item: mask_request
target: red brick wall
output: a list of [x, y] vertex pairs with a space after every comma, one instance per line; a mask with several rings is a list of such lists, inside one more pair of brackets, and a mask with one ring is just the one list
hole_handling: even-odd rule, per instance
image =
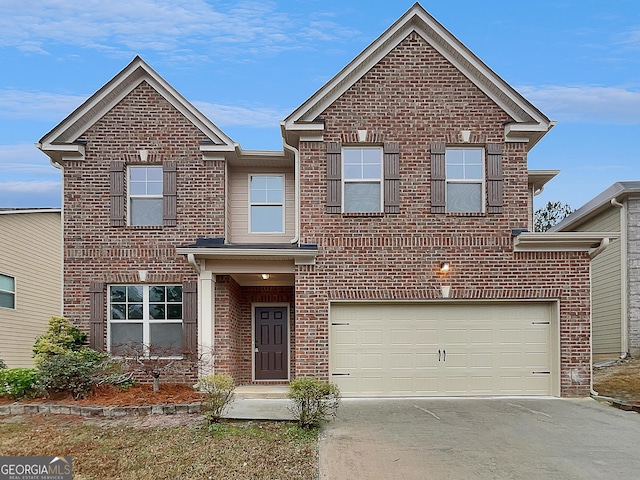
[[[193, 243], [197, 236], [220, 237], [224, 236], [224, 162], [203, 162], [198, 146], [206, 137], [144, 81], [95, 124], [80, 139], [86, 142], [86, 160], [66, 162], [64, 166], [64, 315], [77, 326], [88, 333], [89, 311], [89, 285], [91, 281], [138, 283], [137, 270], [148, 270], [147, 283], [183, 282], [196, 279], [196, 275], [183, 256], [175, 254], [175, 247]], [[110, 161], [136, 157], [139, 149], [148, 149], [150, 156], [160, 161], [177, 160], [177, 227], [111, 227], [109, 222], [110, 210]]]
[[[561, 331], [561, 389], [564, 396], [588, 395], [590, 382], [589, 325], [589, 261], [586, 253], [514, 253], [511, 229], [528, 227], [528, 209], [526, 144], [504, 143], [504, 210], [502, 214], [430, 214], [430, 143], [436, 141], [458, 143], [460, 130], [472, 130], [472, 145], [504, 142], [504, 123], [510, 119], [503, 111], [416, 34], [412, 34], [319, 116], [325, 120], [325, 142], [347, 142], [359, 128], [365, 128], [382, 140], [400, 142], [400, 214], [374, 216], [326, 215], [326, 148], [323, 142], [304, 142], [300, 144], [301, 168], [301, 242], [318, 244], [319, 253], [316, 266], [298, 266], [296, 278], [296, 375], [312, 375], [326, 379], [328, 375], [328, 302], [334, 299], [431, 299], [440, 297], [440, 284], [452, 285], [452, 296], [457, 299], [560, 299]], [[450, 261], [453, 269], [444, 282], [437, 270], [442, 260]]]

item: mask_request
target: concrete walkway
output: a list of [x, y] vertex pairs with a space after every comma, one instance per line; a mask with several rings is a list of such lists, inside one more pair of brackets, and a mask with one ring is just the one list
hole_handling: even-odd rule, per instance
[[375, 400], [349, 399], [343, 400], [336, 419], [323, 428], [319, 447], [321, 479], [341, 480], [376, 479], [428, 480], [487, 479], [531, 480], [610, 479], [638, 478], [640, 467], [638, 444], [640, 437], [640, 414], [619, 410], [591, 399], [503, 399], [423, 399]]

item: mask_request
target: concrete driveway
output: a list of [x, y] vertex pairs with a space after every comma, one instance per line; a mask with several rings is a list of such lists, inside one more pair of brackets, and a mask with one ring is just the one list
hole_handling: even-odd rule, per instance
[[638, 478], [640, 470], [640, 414], [622, 411], [589, 399], [511, 399], [347, 399], [342, 401], [337, 418], [322, 429], [319, 450], [321, 479], [398, 479], [402, 480], [513, 479], [607, 479]]

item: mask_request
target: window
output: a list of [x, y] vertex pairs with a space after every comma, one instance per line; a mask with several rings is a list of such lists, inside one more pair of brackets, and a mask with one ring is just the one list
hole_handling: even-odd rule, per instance
[[160, 166], [128, 166], [128, 193], [129, 199], [128, 204], [129, 224], [135, 226], [159, 226], [163, 225], [163, 168]]
[[343, 212], [382, 212], [382, 147], [345, 147], [342, 152], [343, 166]]
[[250, 175], [250, 197], [249, 201], [250, 205], [250, 233], [284, 233], [284, 175]]
[[15, 309], [15, 278], [11, 276], [0, 274], [0, 307]]
[[167, 356], [178, 355], [182, 353], [182, 320], [183, 316], [182, 301], [182, 285], [110, 285], [109, 290], [109, 303], [108, 307], [109, 317], [109, 349], [112, 354], [121, 355], [145, 353], [157, 356]]
[[483, 148], [446, 148], [446, 211], [453, 213], [467, 213], [484, 212], [484, 177]]

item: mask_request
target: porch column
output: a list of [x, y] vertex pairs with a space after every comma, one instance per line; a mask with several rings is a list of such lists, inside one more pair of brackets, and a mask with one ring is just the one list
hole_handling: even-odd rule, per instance
[[198, 328], [198, 345], [200, 361], [199, 375], [206, 375], [214, 372], [214, 335], [215, 327], [214, 323], [215, 315], [215, 288], [216, 278], [212, 271], [202, 270], [199, 276], [199, 293]]

